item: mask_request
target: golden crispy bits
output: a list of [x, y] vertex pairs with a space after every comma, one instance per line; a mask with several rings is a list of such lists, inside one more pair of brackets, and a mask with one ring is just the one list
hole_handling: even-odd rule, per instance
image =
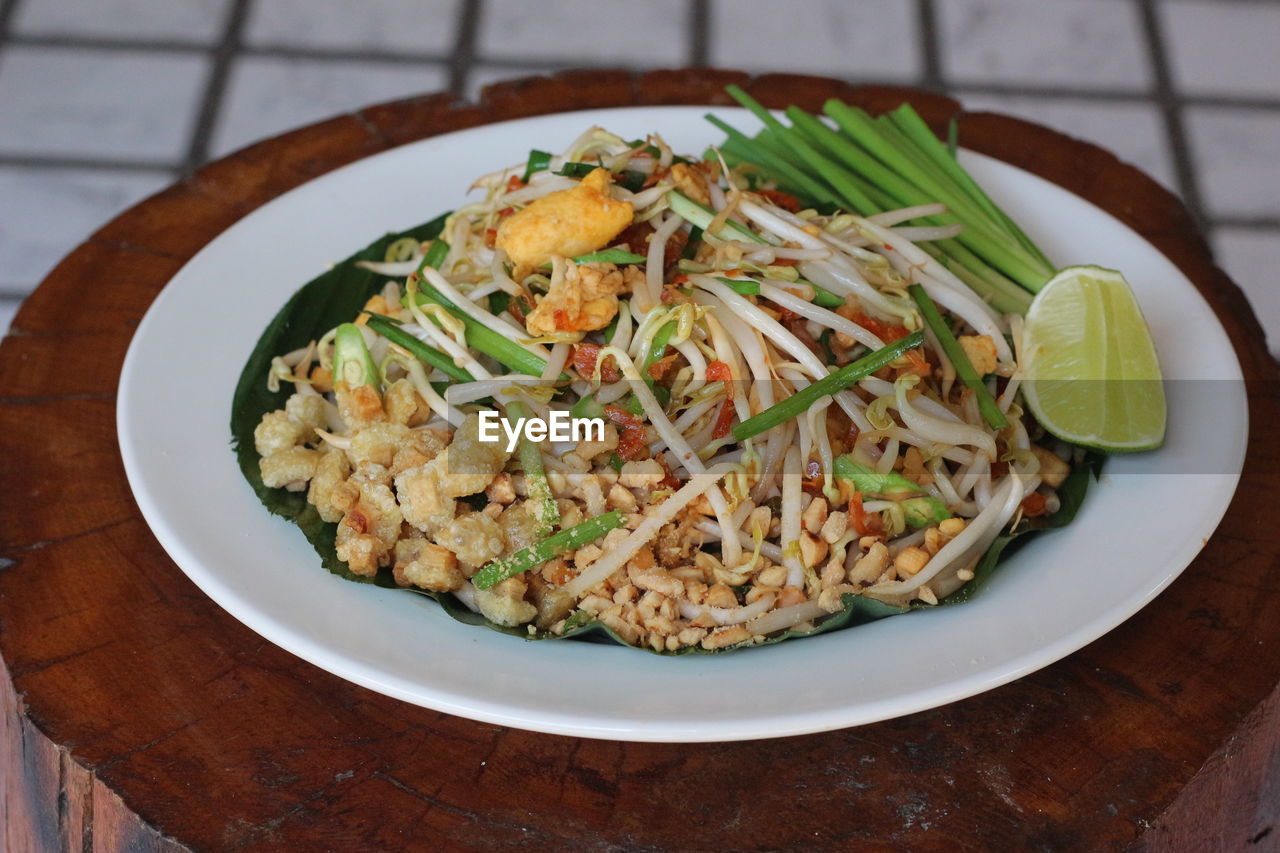
[[345, 382], [339, 381], [334, 388], [340, 414], [343, 420], [350, 428], [359, 429], [374, 423], [386, 420], [386, 414], [383, 408], [382, 400], [376, 388], [370, 385], [362, 385], [352, 389], [348, 388]]
[[486, 591], [477, 589], [475, 599], [481, 614], [496, 624], [512, 627], [526, 623], [534, 619], [537, 614], [537, 607], [524, 599], [528, 584], [524, 578], [518, 576], [502, 581]]
[[457, 516], [434, 536], [436, 543], [457, 555], [458, 559], [467, 567], [477, 569], [502, 554], [506, 544], [502, 529], [496, 520], [481, 512], [472, 512]]
[[456, 590], [463, 584], [465, 577], [458, 565], [454, 552], [421, 538], [401, 539], [395, 546], [395, 562], [393, 573], [396, 583], [402, 586], [413, 585], [424, 589], [441, 592]]
[[386, 485], [365, 479], [358, 473], [349, 481], [359, 489], [356, 503], [346, 512], [339, 524], [336, 540], [337, 557], [347, 563], [353, 574], [368, 576], [376, 574], [379, 567], [388, 564], [400, 531], [403, 517], [394, 495]]
[[308, 492], [308, 502], [315, 506], [322, 519], [331, 523], [340, 521], [344, 512], [353, 504], [358, 489], [346, 483], [351, 470], [346, 454], [341, 449], [331, 448], [324, 451], [317, 464]]
[[418, 529], [430, 533], [437, 531], [453, 520], [456, 507], [456, 499], [448, 495], [439, 486], [437, 465], [433, 462], [403, 471], [394, 477], [395, 488], [405, 520]]
[[264, 485], [271, 488], [283, 487], [291, 491], [300, 491], [306, 488], [307, 481], [314, 477], [321, 453], [301, 446], [293, 446], [261, 458], [260, 469]]

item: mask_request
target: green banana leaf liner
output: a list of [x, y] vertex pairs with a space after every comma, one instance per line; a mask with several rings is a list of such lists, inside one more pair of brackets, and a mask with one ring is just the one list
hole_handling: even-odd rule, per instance
[[[325, 569], [348, 580], [399, 590], [386, 567], [373, 578], [353, 575], [335, 553], [336, 524], [323, 521], [303, 493], [265, 487], [262, 481], [252, 433], [265, 413], [282, 408], [293, 389], [285, 382], [277, 393], [267, 390], [267, 378], [272, 358], [305, 346], [332, 328], [357, 316], [367, 300], [381, 289], [387, 277], [357, 266], [357, 261], [382, 261], [390, 243], [408, 236], [422, 241], [436, 237], [443, 227], [446, 215], [407, 231], [386, 235], [309, 282], [290, 299], [262, 333], [240, 376], [233, 399], [230, 421], [233, 450], [246, 480], [266, 509], [294, 523], [316, 550]], [[1084, 464], [1077, 465], [1058, 491], [1062, 507], [1051, 516], [1022, 520], [1011, 533], [999, 537], [975, 567], [975, 578], [936, 606], [947, 606], [967, 600], [980, 591], [1001, 560], [1033, 533], [1066, 525], [1073, 519], [1088, 490], [1091, 472], [1096, 475], [1105, 457], [1092, 452]], [[435, 598], [447, 614], [462, 623], [484, 627], [527, 640], [575, 638], [630, 645], [584, 611], [577, 611], [568, 618], [563, 634], [499, 626], [466, 608], [452, 595], [407, 588], [403, 591]], [[824, 619], [812, 632], [788, 631], [759, 642], [713, 652], [696, 647], [661, 654], [708, 654], [769, 644], [833, 631], [930, 606], [895, 607], [863, 596], [844, 595], [842, 610]]]

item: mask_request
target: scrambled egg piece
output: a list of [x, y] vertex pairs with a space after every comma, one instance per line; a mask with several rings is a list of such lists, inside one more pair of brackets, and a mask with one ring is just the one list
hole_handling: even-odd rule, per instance
[[571, 257], [593, 252], [603, 247], [631, 223], [633, 215], [632, 203], [615, 200], [609, 196], [607, 188], [612, 176], [606, 169], [598, 168], [588, 174], [575, 188], [550, 193], [504, 220], [498, 228], [496, 246], [504, 250], [517, 266], [535, 267], [548, 263], [553, 255]]
[[707, 180], [699, 170], [694, 166], [682, 163], [675, 163], [670, 170], [670, 174], [676, 188], [691, 199], [707, 206], [711, 203]]
[[960, 335], [957, 339], [963, 350], [970, 360], [978, 375], [983, 376], [994, 372], [998, 364], [995, 345], [989, 336], [982, 335]]
[[[617, 294], [631, 291], [637, 277], [619, 270], [614, 264], [598, 262], [576, 265], [569, 260], [564, 278], [552, 282], [551, 288], [526, 319], [526, 327], [531, 335], [537, 336], [557, 332], [574, 332], [604, 329], [617, 313], [619, 305]], [[634, 266], [626, 270], [637, 270]]]

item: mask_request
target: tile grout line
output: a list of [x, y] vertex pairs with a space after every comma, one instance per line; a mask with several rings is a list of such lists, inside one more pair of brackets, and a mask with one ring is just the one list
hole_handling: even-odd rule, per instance
[[690, 0], [688, 12], [690, 33], [689, 46], [689, 65], [693, 67], [706, 67], [709, 63], [709, 48], [711, 40], [711, 17], [709, 5], [710, 0]]
[[922, 62], [921, 82], [924, 89], [939, 92], [945, 91], [940, 52], [936, 9], [933, 0], [917, 0], [917, 19], [918, 41]]
[[1172, 156], [1175, 175], [1182, 199], [1195, 221], [1203, 228], [1206, 223], [1205, 214], [1182, 112], [1182, 106], [1174, 90], [1169, 60], [1160, 19], [1154, 0], [1137, 0], [1137, 7], [1147, 42], [1151, 69], [1153, 74], [1155, 102], [1161, 112]]
[[108, 171], [154, 171], [173, 172], [183, 168], [183, 163], [159, 160], [61, 155], [47, 155], [24, 153], [0, 154], [0, 166], [54, 169], [78, 169]]
[[0, 0], [0, 53], [3, 53], [5, 49], [12, 40], [11, 27], [20, 0]]
[[223, 102], [232, 63], [238, 50], [249, 11], [250, 0], [232, 0], [222, 38], [213, 53], [213, 59], [206, 87], [192, 132], [184, 167], [184, 171], [193, 171], [208, 159], [210, 140]]
[[456, 36], [454, 46], [448, 58], [449, 76], [448, 90], [454, 98], [464, 99], [469, 80], [471, 69], [475, 61], [477, 35], [482, 14], [481, 0], [463, 0], [458, 12]]

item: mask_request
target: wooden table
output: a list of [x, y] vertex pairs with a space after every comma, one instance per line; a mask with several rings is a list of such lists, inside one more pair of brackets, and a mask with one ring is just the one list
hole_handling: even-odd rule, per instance
[[140, 517], [124, 478], [115, 438], [115, 391], [122, 359], [138, 321], [167, 280], [202, 246], [246, 213], [303, 182], [361, 157], [428, 136], [516, 116], [622, 104], [724, 104], [723, 85], [739, 81], [766, 105], [817, 108], [832, 95], [881, 111], [907, 98], [938, 128], [960, 108], [948, 98], [900, 89], [856, 88], [828, 79], [704, 71], [590, 72], [524, 80], [489, 88], [479, 105], [461, 105], [442, 94], [373, 107], [266, 141], [210, 165], [106, 225], [59, 265], [24, 306], [0, 349], [0, 460], [0, 634], [5, 834], [9, 851], [356, 850], [432, 849], [755, 850], [838, 848], [935, 850], [1280, 850], [1280, 580], [1277, 576], [1277, 368], [1240, 290], [1218, 271], [1182, 205], [1152, 180], [1098, 148], [1014, 119], [983, 113], [959, 118], [963, 143], [1044, 176], [1113, 212], [1165, 252], [1204, 293], [1229, 331], [1249, 381], [1252, 424], [1246, 473], [1224, 523], [1198, 559], [1158, 600], [1110, 634], [1058, 664], [985, 695], [905, 718], [845, 731], [780, 740], [708, 745], [623, 744], [535, 734], [485, 725], [411, 706], [339, 680], [269, 644], [214, 605], [170, 561]]

